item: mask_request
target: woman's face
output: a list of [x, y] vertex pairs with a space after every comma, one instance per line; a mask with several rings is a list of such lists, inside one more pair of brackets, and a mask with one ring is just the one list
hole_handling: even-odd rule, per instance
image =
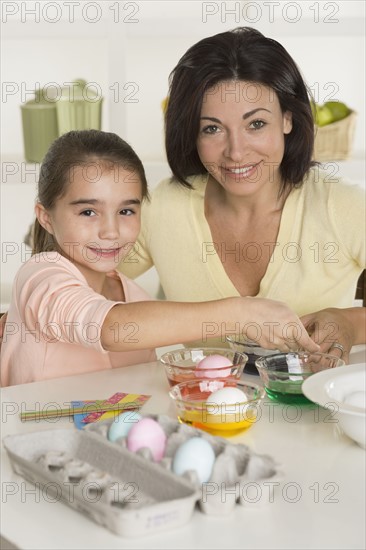
[[201, 161], [213, 178], [230, 194], [241, 196], [253, 195], [264, 189], [268, 189], [268, 183], [278, 189], [281, 183], [279, 169], [284, 153], [284, 134], [290, 133], [292, 128], [291, 112], [282, 113], [277, 95], [272, 89], [256, 83], [241, 81], [224, 81], [206, 92], [203, 100], [200, 118], [200, 127], [197, 143], [197, 150]]

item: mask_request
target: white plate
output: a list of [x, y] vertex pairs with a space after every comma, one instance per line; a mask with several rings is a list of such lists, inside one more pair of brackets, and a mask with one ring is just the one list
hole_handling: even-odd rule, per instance
[[359, 391], [365, 391], [366, 379], [366, 363], [360, 363], [358, 364], [348, 365], [326, 370], [315, 374], [306, 379], [302, 385], [302, 391], [307, 398], [325, 408], [330, 408], [333, 410], [336, 405], [338, 412], [345, 412], [352, 415], [361, 416], [365, 416], [365, 409], [350, 404], [344, 403], [344, 398], [351, 393]]
[[335, 412], [338, 419], [340, 427], [347, 436], [355, 441], [361, 447], [366, 449], [366, 410], [364, 406], [355, 406], [343, 401], [348, 398], [361, 397], [360, 403], [364, 402], [364, 397], [366, 377], [366, 363], [361, 364], [347, 365], [342, 367], [338, 367], [317, 373], [305, 380], [302, 386], [302, 391], [307, 398], [325, 408], [328, 408]]

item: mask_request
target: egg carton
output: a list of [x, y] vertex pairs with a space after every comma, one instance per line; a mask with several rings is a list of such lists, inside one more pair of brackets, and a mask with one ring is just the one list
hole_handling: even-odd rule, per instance
[[[181, 526], [189, 521], [196, 505], [203, 513], [215, 515], [229, 514], [237, 504], [247, 507], [259, 507], [274, 500], [273, 492], [280, 484], [283, 476], [270, 456], [256, 454], [243, 444], [236, 444], [181, 423], [164, 415], [143, 415], [157, 421], [168, 437], [164, 457], [160, 462], [154, 462], [149, 448], [142, 448], [134, 454], [126, 448], [126, 438], [121, 438], [114, 442], [107, 440], [108, 431], [113, 419], [88, 425], [83, 430], [67, 429], [49, 430], [5, 437], [3, 441], [14, 471], [47, 492], [48, 500], [54, 493], [54, 498], [62, 501], [118, 535], [128, 537], [143, 536]], [[210, 479], [205, 484], [200, 482], [194, 470], [189, 470], [179, 477], [172, 470], [172, 461], [177, 448], [188, 439], [197, 436], [206, 439], [211, 445], [215, 454], [215, 460]]]
[[[147, 463], [159, 469], [165, 469], [177, 477], [184, 478], [199, 492], [198, 507], [203, 513], [220, 516], [230, 514], [236, 505], [258, 508], [274, 501], [274, 492], [279, 486], [283, 478], [283, 473], [272, 457], [268, 455], [258, 454], [253, 451], [245, 444], [233, 443], [221, 437], [212, 435], [206, 432], [175, 420], [165, 415], [156, 415], [150, 414], [142, 416], [151, 418], [159, 423], [167, 437], [166, 447], [163, 459], [158, 462], [154, 462], [150, 448], [141, 448], [136, 454], [145, 459]], [[177, 476], [172, 470], [173, 459], [178, 447], [190, 438], [197, 436], [207, 440], [213, 449], [216, 458], [208, 482], [201, 483], [195, 471], [190, 469], [181, 476]], [[113, 418], [106, 421], [87, 425], [85, 431], [95, 434], [107, 441], [109, 428], [113, 422]], [[115, 442], [109, 442], [111, 446], [116, 446], [127, 452], [127, 437], [122, 437]]]
[[131, 537], [143, 536], [181, 526], [189, 521], [199, 497], [197, 489], [185, 479], [177, 477], [167, 470], [148, 463], [145, 458], [134, 454], [108, 442], [96, 434], [82, 430], [59, 429], [34, 432], [26, 434], [6, 436], [3, 441], [14, 471], [37, 486], [46, 496], [46, 500], [61, 501], [86, 515], [92, 520], [120, 536]]

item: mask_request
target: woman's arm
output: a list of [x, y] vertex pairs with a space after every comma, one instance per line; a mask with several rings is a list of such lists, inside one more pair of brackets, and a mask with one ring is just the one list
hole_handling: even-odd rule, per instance
[[[347, 363], [349, 360], [349, 354], [353, 345], [366, 343], [366, 307], [353, 307], [343, 309], [329, 308], [312, 313], [301, 317], [301, 320], [307, 329], [310, 335], [320, 346], [322, 352], [331, 352], [332, 354], [341, 356]], [[340, 344], [344, 349], [343, 355], [341, 350], [334, 347], [334, 343]]]
[[138, 238], [128, 254], [120, 263], [117, 268], [120, 272], [133, 279], [144, 273], [154, 265], [154, 263], [149, 251], [149, 248], [146, 242], [146, 235], [149, 235], [150, 231], [150, 218], [151, 204], [153, 200], [153, 196], [150, 202], [143, 201], [141, 216], [141, 226]]
[[[108, 351], [125, 351], [173, 345], [178, 342], [183, 343], [199, 339], [203, 340], [220, 337], [224, 344], [226, 335], [235, 333], [256, 340], [264, 348], [287, 351], [301, 348], [311, 351], [318, 351], [319, 347], [310, 337], [297, 315], [283, 303], [265, 299], [236, 297], [213, 301], [194, 303], [184, 303], [159, 301], [118, 304], [109, 311], [102, 326], [101, 341], [103, 348]], [[134, 338], [129, 337], [132, 327], [134, 331]]]
[[144, 245], [144, 240], [139, 238], [133, 246], [131, 250], [127, 256], [121, 261], [116, 269], [128, 277], [134, 279], [140, 275], [144, 273], [154, 265], [152, 260], [149, 254]]

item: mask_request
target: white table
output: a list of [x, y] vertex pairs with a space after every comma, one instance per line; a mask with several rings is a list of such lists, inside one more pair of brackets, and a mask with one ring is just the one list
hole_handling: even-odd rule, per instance
[[[50, 503], [24, 479], [13, 473], [3, 445], [1, 449], [1, 474], [2, 488], [1, 511], [1, 532], [3, 539], [22, 549], [130, 549], [199, 548], [304, 549], [365, 549], [365, 488], [366, 452], [342, 434], [337, 423], [332, 422], [328, 412], [316, 406], [296, 407], [281, 405], [264, 400], [261, 419], [247, 431], [231, 440], [247, 444], [256, 452], [272, 455], [285, 474], [281, 486], [276, 489], [273, 502], [254, 509], [237, 506], [232, 514], [227, 517], [208, 516], [195, 509], [192, 520], [181, 528], [144, 538], [123, 538], [116, 536], [60, 502]], [[32, 409], [53, 402], [62, 407], [72, 400], [104, 398], [118, 391], [152, 394], [151, 398], [143, 408], [143, 413], [160, 413], [175, 416], [175, 409], [168, 396], [168, 385], [162, 368], [158, 362], [103, 372], [5, 388], [1, 390], [2, 412], [2, 435], [69, 427], [74, 428], [69, 418], [20, 423], [19, 411]], [[351, 354], [351, 363], [365, 362], [365, 346], [357, 346]]]

